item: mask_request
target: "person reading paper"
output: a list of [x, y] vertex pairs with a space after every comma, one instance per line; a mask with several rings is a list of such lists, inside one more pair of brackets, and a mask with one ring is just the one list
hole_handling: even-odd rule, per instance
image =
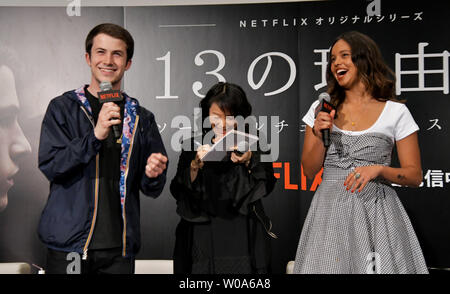
[[270, 238], [275, 236], [271, 231], [271, 220], [265, 215], [261, 200], [273, 190], [276, 180], [273, 174], [272, 162], [260, 162], [260, 152], [250, 150], [243, 153], [231, 152], [229, 160], [213, 162], [200, 160], [213, 144], [218, 141], [231, 130], [237, 128], [235, 116], [249, 117], [252, 109], [242, 88], [237, 85], [229, 83], [218, 83], [211, 88], [200, 103], [204, 119], [209, 119], [213, 133], [211, 141], [196, 147], [194, 141], [203, 141], [209, 131], [204, 129], [203, 138], [199, 139], [193, 138], [190, 143], [193, 151], [183, 150], [180, 156], [175, 177], [171, 182], [170, 191], [177, 201], [177, 212], [181, 218], [176, 230], [176, 241], [174, 253], [174, 273], [219, 273], [223, 274], [264, 273], [270, 272]]

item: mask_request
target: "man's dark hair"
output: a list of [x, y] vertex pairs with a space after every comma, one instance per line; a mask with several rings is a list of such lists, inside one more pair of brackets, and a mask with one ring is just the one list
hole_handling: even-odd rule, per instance
[[134, 41], [131, 35], [127, 30], [120, 26], [115, 24], [109, 23], [104, 23], [99, 25], [98, 25], [92, 29], [89, 33], [86, 38], [85, 45], [86, 53], [91, 54], [91, 50], [93, 45], [93, 40], [97, 35], [102, 33], [121, 40], [125, 42], [127, 48], [126, 50], [127, 58], [127, 62], [132, 59], [134, 51]]

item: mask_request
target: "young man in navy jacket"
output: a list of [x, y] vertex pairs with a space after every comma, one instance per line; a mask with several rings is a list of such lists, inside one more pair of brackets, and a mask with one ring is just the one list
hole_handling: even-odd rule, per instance
[[[131, 67], [134, 45], [133, 38], [126, 29], [114, 24], [101, 24], [92, 29], [86, 39], [86, 60], [91, 69], [91, 83], [75, 90], [69, 91], [51, 101], [43, 120], [39, 148], [39, 168], [50, 181], [50, 194], [39, 223], [39, 237], [48, 248], [46, 272], [51, 273], [79, 272], [84, 273], [134, 273], [134, 258], [140, 248], [140, 219], [139, 190], [148, 196], [157, 197], [162, 191], [165, 183], [168, 161], [165, 150], [153, 113], [140, 106], [137, 100], [122, 92], [123, 103], [100, 103], [97, 97], [101, 82], [111, 82], [113, 90], [120, 90], [123, 74]], [[120, 138], [115, 137], [111, 126], [117, 126], [123, 131]], [[75, 256], [81, 257], [78, 268], [73, 262], [79, 260]]]

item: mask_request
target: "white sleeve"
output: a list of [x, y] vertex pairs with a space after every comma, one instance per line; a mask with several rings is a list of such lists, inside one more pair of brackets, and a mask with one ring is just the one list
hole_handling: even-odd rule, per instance
[[395, 126], [394, 133], [394, 138], [396, 142], [405, 138], [411, 134], [419, 130], [418, 126], [414, 120], [410, 112], [407, 107], [403, 104], [399, 110], [397, 122]]
[[314, 126], [315, 116], [315, 110], [316, 108], [319, 104], [319, 100], [317, 100], [313, 102], [310, 108], [303, 118], [302, 120], [309, 126], [312, 128]]

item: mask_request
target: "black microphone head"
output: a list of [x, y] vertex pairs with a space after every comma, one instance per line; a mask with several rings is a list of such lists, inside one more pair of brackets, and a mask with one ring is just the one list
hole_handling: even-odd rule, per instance
[[100, 86], [100, 91], [107, 91], [112, 90], [112, 86], [111, 82], [107, 81], [102, 81], [104, 82], [101, 82], [99, 86]]
[[100, 92], [98, 92], [98, 96], [100, 100], [100, 103], [112, 102], [117, 103], [121, 102], [123, 99], [123, 97], [120, 91], [121, 90], [114, 90], [113, 91], [111, 82], [105, 81], [100, 83]]
[[324, 101], [330, 102], [331, 100], [331, 99], [330, 95], [326, 92], [322, 92], [319, 96], [319, 100], [321, 101], [326, 100]]

